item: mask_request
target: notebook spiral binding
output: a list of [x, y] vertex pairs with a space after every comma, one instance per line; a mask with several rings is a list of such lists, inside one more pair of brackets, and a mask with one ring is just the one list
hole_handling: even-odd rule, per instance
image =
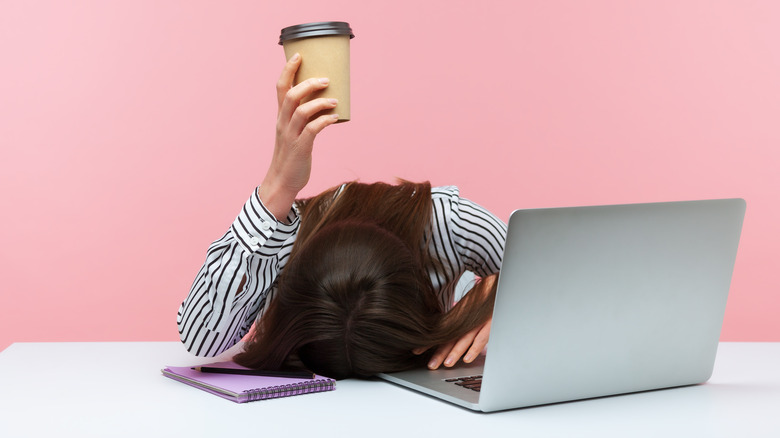
[[302, 382], [295, 384], [289, 384], [263, 388], [258, 388], [250, 390], [243, 391], [248, 397], [248, 401], [254, 401], [284, 397], [316, 392], [329, 391], [335, 389], [336, 381], [331, 379], [318, 379], [311, 382]]

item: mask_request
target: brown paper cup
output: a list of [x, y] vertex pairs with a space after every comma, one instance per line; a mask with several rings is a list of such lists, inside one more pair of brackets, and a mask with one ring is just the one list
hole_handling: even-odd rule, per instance
[[343, 22], [317, 22], [288, 27], [282, 30], [279, 43], [283, 46], [285, 55], [288, 60], [296, 53], [300, 53], [302, 60], [294, 80], [294, 85], [310, 78], [329, 78], [330, 82], [326, 89], [316, 92], [303, 102], [321, 97], [338, 99], [338, 104], [336, 108], [322, 112], [317, 115], [338, 113], [339, 117], [338, 123], [350, 120], [350, 39], [354, 37], [348, 24]]

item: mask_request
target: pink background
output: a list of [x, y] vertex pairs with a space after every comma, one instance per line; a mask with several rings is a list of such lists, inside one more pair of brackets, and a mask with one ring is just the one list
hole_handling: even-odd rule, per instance
[[442, 0], [249, 2], [161, 1], [7, 1], [0, 2], [0, 242], [0, 350], [17, 341], [178, 340], [174, 317], [212, 241], [224, 233], [248, 195], [261, 180], [270, 158], [275, 122], [275, 83], [284, 60], [277, 33], [285, 25], [324, 20], [349, 20], [357, 36], [352, 43], [352, 122], [328, 128], [317, 141], [314, 171], [307, 195], [345, 180], [429, 179], [435, 184], [458, 184], [463, 194], [507, 219], [513, 208], [734, 197], [746, 198], [748, 207], [722, 338], [729, 341], [780, 341], [777, 263], [780, 173], [780, 3], [772, 1], [466, 1]]

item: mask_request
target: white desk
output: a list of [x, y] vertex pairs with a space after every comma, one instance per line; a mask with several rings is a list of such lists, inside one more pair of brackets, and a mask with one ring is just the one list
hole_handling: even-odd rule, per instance
[[15, 343], [0, 354], [0, 437], [52, 436], [215, 437], [246, 436], [268, 437], [281, 436], [338, 437], [365, 436], [488, 437], [497, 436], [538, 437], [548, 436], [693, 437], [780, 437], [780, 343], [723, 343], [720, 347], [714, 374], [708, 384], [487, 414], [475, 413], [381, 381], [340, 380], [336, 391], [242, 404], [236, 404], [161, 376], [160, 369], [166, 365], [194, 365], [214, 360], [193, 358], [176, 342], [144, 343]]

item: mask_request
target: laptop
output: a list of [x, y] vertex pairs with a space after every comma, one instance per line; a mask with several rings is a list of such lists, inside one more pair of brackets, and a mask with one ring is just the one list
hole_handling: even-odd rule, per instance
[[384, 379], [467, 408], [487, 412], [703, 383], [712, 375], [746, 204], [741, 198], [696, 201], [518, 210], [510, 216], [502, 268], [499, 280], [487, 353], [474, 363], [436, 370], [420, 369], [377, 375]]

